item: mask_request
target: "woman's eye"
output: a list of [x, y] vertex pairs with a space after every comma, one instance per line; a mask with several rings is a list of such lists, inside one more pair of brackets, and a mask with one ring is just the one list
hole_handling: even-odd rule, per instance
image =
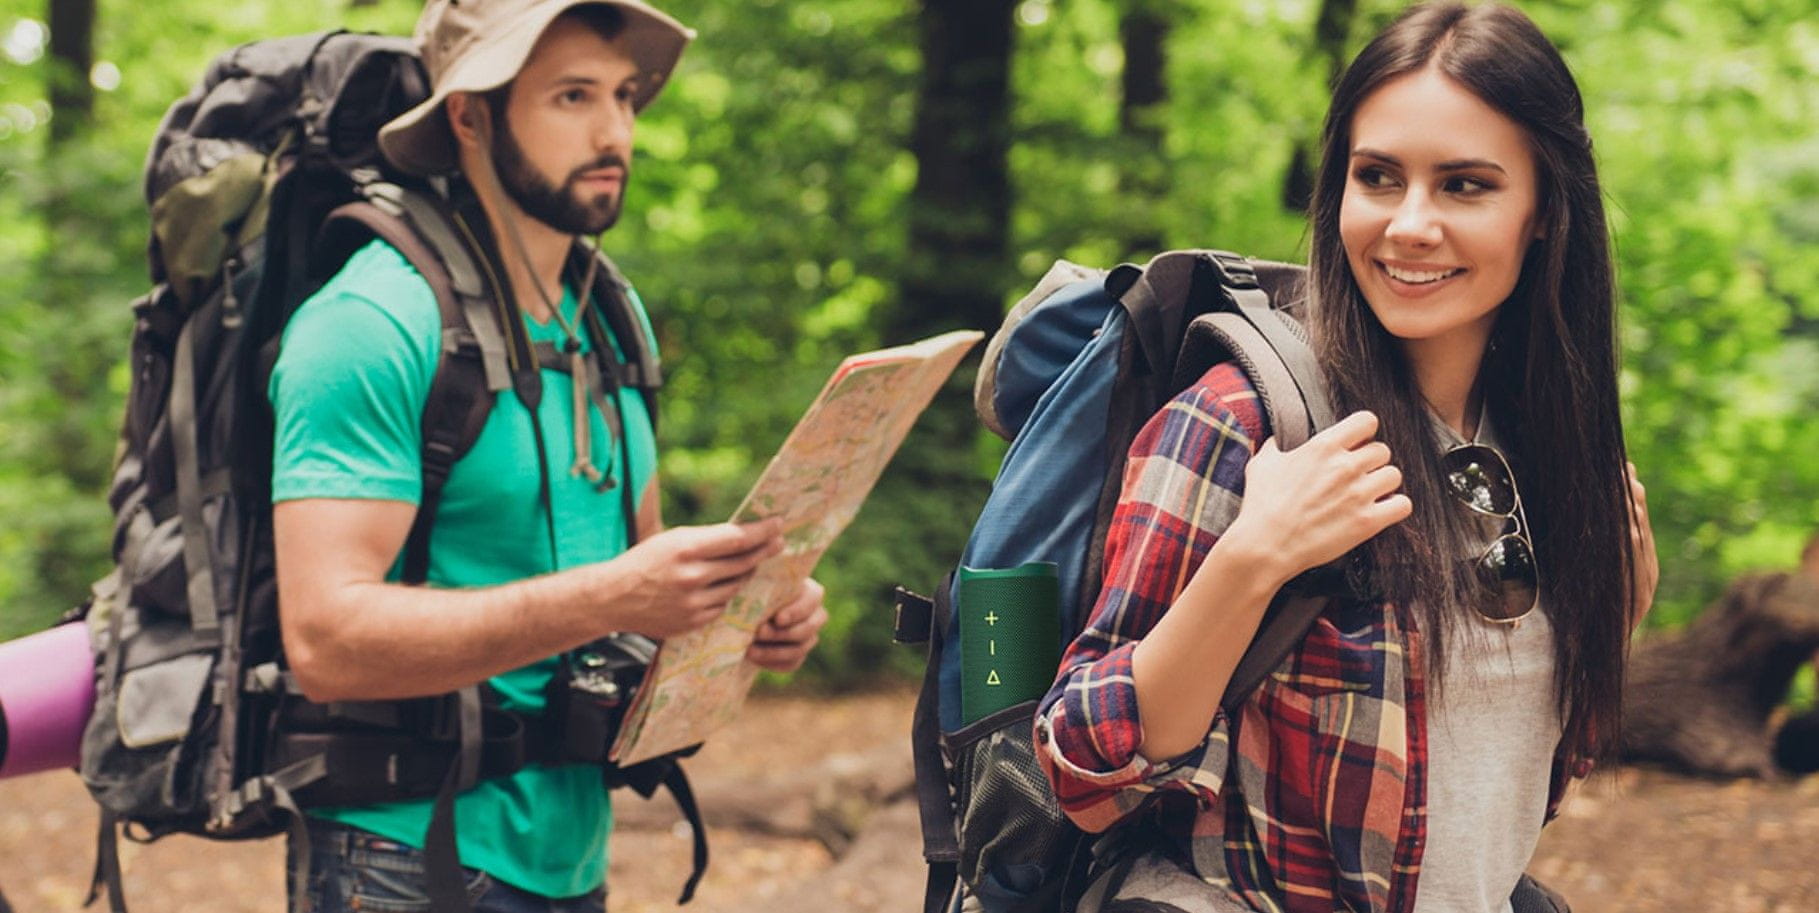
[[1480, 194], [1493, 189], [1492, 185], [1485, 181], [1469, 177], [1451, 177], [1443, 185], [1443, 189], [1449, 193], [1470, 196]]
[[1382, 168], [1375, 166], [1368, 166], [1355, 170], [1354, 179], [1360, 184], [1368, 188], [1380, 188], [1388, 185], [1393, 182], [1387, 172]]
[[576, 88], [563, 92], [559, 97], [560, 101], [566, 104], [579, 104], [585, 101], [587, 97], [586, 91]]

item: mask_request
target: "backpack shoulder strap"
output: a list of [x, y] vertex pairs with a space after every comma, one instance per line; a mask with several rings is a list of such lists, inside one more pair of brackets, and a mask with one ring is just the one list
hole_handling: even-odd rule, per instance
[[1177, 385], [1184, 388], [1209, 367], [1224, 361], [1236, 361], [1255, 387], [1267, 418], [1267, 424], [1282, 450], [1290, 450], [1305, 442], [1319, 428], [1331, 424], [1330, 416], [1324, 421], [1315, 421], [1312, 403], [1304, 396], [1298, 380], [1306, 377], [1307, 367], [1298, 366], [1271, 346], [1257, 325], [1243, 315], [1229, 311], [1203, 315], [1190, 324], [1183, 346], [1184, 356], [1178, 366]]
[[1334, 597], [1323, 594], [1297, 591], [1291, 585], [1278, 592], [1267, 608], [1258, 630], [1229, 679], [1220, 704], [1234, 716], [1262, 680], [1286, 658]]
[[[1214, 363], [1236, 360], [1259, 393], [1270, 427], [1282, 450], [1292, 449], [1335, 421], [1315, 355], [1302, 329], [1287, 312], [1301, 302], [1272, 301], [1248, 259], [1223, 251], [1194, 251], [1160, 255], [1171, 259], [1170, 268], [1162, 271], [1147, 270], [1131, 287], [1160, 300], [1185, 300], [1204, 289], [1179, 287], [1183, 281], [1203, 287], [1215, 282], [1221, 294], [1207, 311], [1188, 323], [1174, 370], [1175, 389], [1184, 388]], [[1268, 673], [1281, 663], [1332, 599], [1328, 589], [1308, 584], [1334, 576], [1323, 567], [1290, 583], [1274, 596], [1257, 631], [1229, 680], [1220, 704], [1234, 714]], [[1284, 283], [1277, 288], [1298, 290], [1300, 286]]]
[[[586, 276], [590, 259], [597, 264], [591, 296], [597, 304], [585, 313], [585, 329], [592, 341], [594, 356], [588, 380], [589, 392], [619, 448], [621, 472], [618, 482], [628, 547], [640, 541], [637, 519], [637, 492], [632, 489], [630, 440], [616, 394], [623, 386], [639, 390], [654, 433], [658, 420], [657, 391], [662, 382], [655, 344], [646, 331], [647, 323], [633, 299], [630, 285], [609, 258], [590, 244], [578, 240], [572, 252], [570, 264], [573, 275]], [[574, 383], [584, 383], [584, 378], [575, 378]]]
[[1186, 301], [1216, 286], [1220, 296], [1186, 327], [1173, 362], [1174, 390], [1183, 388], [1216, 362], [1238, 360], [1262, 398], [1271, 428], [1283, 450], [1290, 450], [1335, 421], [1315, 355], [1302, 328], [1288, 313], [1301, 302], [1271, 301], [1249, 259], [1227, 251], [1174, 251], [1157, 256], [1125, 293], [1126, 300]]
[[[597, 306], [589, 311], [589, 317], [603, 320], [606, 327], [594, 326], [594, 332], [608, 329], [623, 353], [623, 359], [606, 358], [613, 354], [609, 346], [601, 346], [602, 366], [607, 367], [610, 361], [616, 384], [640, 390], [654, 427], [658, 416], [656, 394], [663, 382], [660, 360], [654, 344], [646, 330], [646, 319], [638, 304], [634, 303], [630, 284], [607, 254], [586, 242], [577, 242], [571, 262], [576, 268], [576, 275], [585, 275], [588, 258], [597, 258], [599, 265], [592, 294]], [[597, 346], [606, 340], [596, 340]]]
[[427, 577], [429, 537], [447, 479], [455, 463], [471, 449], [483, 429], [498, 391], [511, 385], [506, 344], [479, 267], [435, 201], [424, 194], [393, 185], [377, 184], [365, 188], [367, 200], [345, 204], [331, 212], [323, 224], [324, 235], [351, 229], [363, 230], [395, 247], [426, 280], [436, 299], [443, 332], [437, 366], [423, 411], [422, 496], [404, 550], [403, 581], [421, 584]]
[[[537, 375], [505, 294], [491, 291], [499, 284], [483, 274], [485, 254], [468, 246], [449, 206], [429, 194], [397, 185], [374, 182], [361, 187], [365, 199], [336, 208], [324, 221], [325, 237], [337, 230], [358, 234], [362, 229], [394, 246], [427, 281], [437, 302], [442, 334], [437, 363], [422, 415], [421, 498], [403, 549], [402, 583], [419, 585], [427, 580], [430, 539], [444, 488], [454, 465], [473, 447], [483, 429], [500, 390], [515, 387], [522, 374]], [[472, 909], [462, 884], [453, 813], [455, 797], [478, 781], [481, 760], [482, 710], [479, 689], [470, 686], [453, 695], [458, 747], [436, 794], [424, 844], [428, 892], [436, 909], [458, 913]], [[541, 489], [547, 513], [548, 465], [540, 459]], [[534, 401], [525, 402], [535, 415]]]

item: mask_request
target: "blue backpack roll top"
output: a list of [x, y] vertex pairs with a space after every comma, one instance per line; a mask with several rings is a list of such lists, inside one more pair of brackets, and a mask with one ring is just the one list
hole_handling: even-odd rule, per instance
[[[1304, 269], [1216, 250], [1164, 252], [1144, 266], [1126, 265], [1104, 272], [1061, 261], [1011, 311], [986, 348], [975, 389], [975, 409], [988, 428], [1012, 441], [956, 568], [928, 599], [899, 589], [896, 640], [927, 644], [928, 663], [911, 733], [929, 878], [927, 913], [953, 908], [963, 899], [987, 913], [1071, 910], [1089, 869], [1091, 841], [1064, 816], [1035, 757], [1030, 735], [1037, 702], [1053, 682], [1062, 649], [1083, 629], [1100, 590], [1105, 535], [1121, 489], [1128, 446], [1148, 419], [1213, 365], [1236, 361], [1254, 382], [1280, 445], [1289, 450], [1333, 421], [1314, 359], [1297, 317], [1304, 305]], [[1239, 702], [1301, 636], [1331, 594], [1332, 574], [1314, 574], [1279, 593], [1226, 694], [1227, 703]]]

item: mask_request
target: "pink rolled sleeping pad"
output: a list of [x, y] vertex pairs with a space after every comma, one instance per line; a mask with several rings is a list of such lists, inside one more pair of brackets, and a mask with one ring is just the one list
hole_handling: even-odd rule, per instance
[[86, 623], [79, 621], [0, 644], [0, 779], [42, 771], [77, 766], [82, 733], [95, 703], [94, 668]]

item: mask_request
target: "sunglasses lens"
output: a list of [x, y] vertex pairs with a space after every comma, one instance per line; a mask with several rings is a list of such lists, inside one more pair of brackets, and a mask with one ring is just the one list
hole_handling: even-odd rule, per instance
[[1486, 447], [1474, 445], [1456, 448], [1445, 455], [1443, 465], [1449, 490], [1458, 499], [1473, 510], [1483, 514], [1508, 515], [1514, 511], [1516, 503], [1515, 489], [1504, 462], [1495, 452]]
[[1487, 586], [1496, 596], [1480, 609], [1488, 617], [1498, 620], [1509, 620], [1521, 617], [1534, 608], [1538, 598], [1538, 577], [1534, 557], [1526, 541], [1514, 535], [1505, 535], [1490, 544], [1479, 563], [1479, 569]]

